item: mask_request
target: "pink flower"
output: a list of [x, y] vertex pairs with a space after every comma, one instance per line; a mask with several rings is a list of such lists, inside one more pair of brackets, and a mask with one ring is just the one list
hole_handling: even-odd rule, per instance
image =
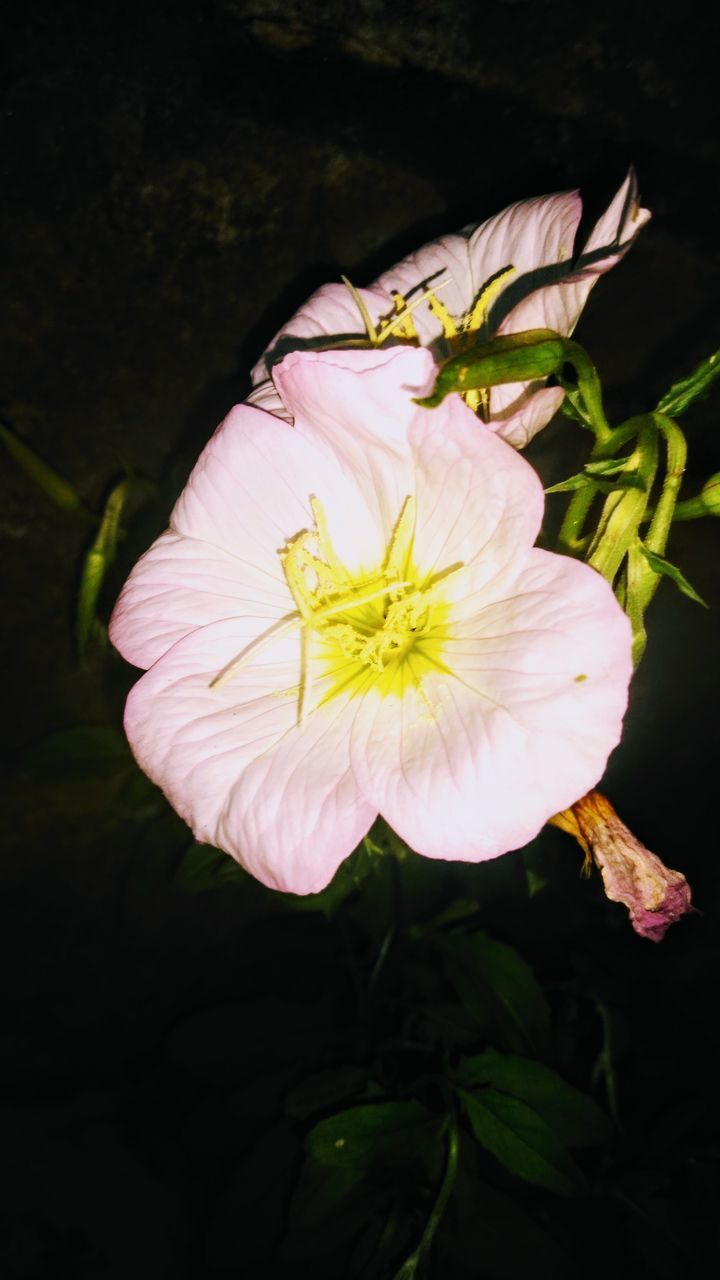
[[[483, 223], [428, 244], [379, 277], [371, 287], [352, 291], [344, 284], [323, 285], [280, 331], [252, 372], [255, 389], [249, 400], [288, 418], [288, 413], [269, 378], [275, 363], [290, 351], [348, 342], [381, 344], [402, 341], [428, 346], [441, 359], [461, 342], [543, 327], [567, 336], [573, 332], [595, 280], [622, 259], [651, 214], [639, 206], [635, 176], [632, 169], [576, 259], [572, 253], [583, 206], [577, 191], [521, 201]], [[536, 381], [495, 387], [483, 400], [476, 392], [472, 408], [482, 407], [483, 420], [513, 445], [522, 448], [553, 417], [563, 399], [563, 390]]]
[[170, 526], [135, 566], [113, 614], [110, 637], [127, 659], [149, 669], [128, 696], [126, 731], [140, 766], [158, 783], [200, 840], [226, 850], [266, 885], [302, 894], [325, 886], [380, 813], [416, 851], [434, 858], [480, 861], [525, 844], [552, 814], [569, 805], [598, 779], [619, 737], [631, 671], [629, 624], [605, 580], [580, 562], [533, 548], [543, 512], [542, 487], [531, 465], [477, 420], [456, 395], [431, 412], [411, 402], [434, 378], [434, 361], [426, 349], [292, 353], [273, 373], [295, 425], [245, 404], [233, 409], [206, 446], [172, 514]]
[[657, 856], [640, 843], [618, 816], [613, 807], [603, 794], [594, 790], [579, 800], [568, 810], [553, 817], [553, 824], [573, 835], [584, 851], [588, 865], [594, 860], [601, 873], [606, 895], [612, 901], [621, 903], [627, 907], [633, 929], [641, 936], [656, 942], [661, 941], [670, 925], [686, 914], [693, 911], [690, 888], [683, 874], [666, 867]]

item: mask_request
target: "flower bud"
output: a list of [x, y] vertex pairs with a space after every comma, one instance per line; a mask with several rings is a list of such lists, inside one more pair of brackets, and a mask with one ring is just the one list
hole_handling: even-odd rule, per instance
[[543, 379], [559, 371], [567, 359], [567, 341], [552, 330], [538, 329], [496, 337], [489, 342], [477, 345], [447, 360], [442, 366], [431, 394], [414, 402], [425, 408], [435, 407], [453, 390], [464, 394], [473, 389], [491, 387], [503, 384]]
[[640, 843], [620, 819], [607, 798], [597, 791], [591, 791], [569, 809], [551, 819], [552, 824], [573, 835], [585, 852], [588, 863], [592, 860], [600, 869], [606, 894], [610, 900], [623, 903], [629, 910], [632, 927], [641, 936], [657, 942], [662, 939], [668, 927], [683, 915], [692, 911], [690, 887], [682, 873], [667, 868], [657, 856]]
[[706, 482], [701, 491], [700, 497], [703, 505], [709, 515], [720, 516], [720, 473], [715, 473]]

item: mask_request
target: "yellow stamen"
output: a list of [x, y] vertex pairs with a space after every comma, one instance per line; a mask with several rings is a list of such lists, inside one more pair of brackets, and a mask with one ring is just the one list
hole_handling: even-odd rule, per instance
[[515, 274], [515, 266], [509, 265], [496, 273], [483, 285], [471, 309], [463, 320], [463, 330], [471, 332], [477, 330], [486, 319], [490, 306], [497, 296], [501, 293], [510, 277]]
[[[457, 563], [421, 580], [411, 564], [416, 514], [415, 498], [408, 496], [404, 501], [381, 566], [370, 573], [351, 574], [339, 558], [331, 542], [325, 510], [317, 496], [310, 499], [315, 528], [297, 533], [279, 554], [289, 589], [298, 611], [282, 620], [233, 658], [212, 680], [209, 687], [216, 688], [227, 682], [265, 646], [299, 628], [301, 632], [300, 682], [297, 688], [298, 725], [303, 722], [310, 709], [310, 697], [319, 672], [325, 677], [323, 694], [317, 706], [341, 692], [360, 693], [368, 688], [368, 676], [380, 695], [403, 696], [406, 689], [414, 686], [429, 709], [428, 701], [420, 686], [422, 676], [430, 670], [448, 671], [442, 660], [443, 643], [447, 636], [448, 603], [443, 602], [446, 580], [464, 566]], [[405, 663], [412, 651], [413, 659], [405, 673]], [[313, 636], [321, 645], [313, 648]]]
[[460, 331], [457, 321], [453, 318], [445, 305], [437, 298], [433, 292], [428, 292], [427, 297], [428, 306], [432, 314], [441, 322], [443, 329], [443, 336], [447, 339], [452, 339], [457, 337]]
[[[419, 336], [411, 319], [412, 315], [423, 302], [429, 301], [434, 295], [433, 290], [426, 290], [408, 304], [400, 293], [393, 293], [397, 314], [389, 319], [382, 322], [378, 332], [378, 341], [377, 345], [381, 345], [386, 339], [394, 334], [414, 340], [419, 341]], [[435, 291], [445, 287], [450, 283], [450, 278], [445, 278], [434, 286]]]
[[370, 343], [374, 346], [378, 345], [378, 335], [377, 331], [364, 302], [359, 292], [346, 276], [342, 275], [341, 279], [349, 291], [361, 315]]
[[390, 542], [385, 564], [384, 573], [393, 577], [403, 571], [413, 541], [416, 513], [416, 506], [414, 498], [408, 495], [403, 505]]

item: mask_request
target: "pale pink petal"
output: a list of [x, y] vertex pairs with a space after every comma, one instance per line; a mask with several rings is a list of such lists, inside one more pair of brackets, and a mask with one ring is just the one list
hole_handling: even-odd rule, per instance
[[300, 631], [278, 635], [219, 687], [210, 688], [212, 678], [263, 633], [256, 620], [236, 619], [202, 627], [174, 646], [134, 687], [128, 699], [125, 722], [128, 739], [141, 767], [161, 788], [199, 840], [224, 849], [267, 886], [297, 893], [313, 893], [324, 887], [373, 822], [377, 811], [361, 797], [349, 766], [349, 733], [357, 705], [351, 697], [339, 697], [311, 713], [299, 728], [297, 689], [300, 673]]
[[543, 488], [534, 469], [514, 450], [478, 420], [458, 396], [449, 397], [433, 410], [421, 410], [408, 433], [414, 461], [417, 516], [413, 558], [422, 572], [430, 575], [460, 563], [472, 568], [474, 589], [490, 580], [529, 551], [539, 532], [544, 506]]
[[576, 266], [583, 271], [602, 274], [620, 260], [651, 216], [650, 211], [640, 207], [636, 174], [632, 167], [605, 213], [598, 221], [590, 235]]
[[[248, 566], [252, 575], [266, 577], [269, 589], [284, 581], [279, 553], [290, 537], [315, 525], [309, 498], [319, 497], [334, 528], [341, 526], [346, 529], [346, 542], [354, 548], [355, 562], [377, 563], [381, 539], [376, 525], [352, 477], [329, 449], [323, 450], [283, 420], [247, 406], [238, 406], [227, 416], [202, 453], [171, 516], [171, 530], [229, 551], [237, 560], [240, 573]], [[303, 356], [311, 364], [319, 356]]]
[[110, 640], [128, 661], [145, 668], [149, 667], [180, 639], [197, 628], [228, 617], [246, 616], [252, 619], [272, 621], [295, 607], [282, 574], [277, 571], [274, 576], [261, 571], [222, 548], [168, 531], [161, 535], [135, 566], [113, 611], [109, 628]]
[[523, 384], [514, 384], [492, 389], [491, 402], [494, 410], [496, 401], [496, 392], [513, 390], [515, 394], [512, 401], [503, 413], [494, 414], [487, 426], [516, 449], [523, 449], [537, 433], [548, 424], [560, 407], [564, 398], [564, 391], [559, 387], [544, 387], [539, 383], [524, 384], [527, 389], [523, 390]]
[[277, 390], [271, 379], [267, 379], [255, 386], [246, 398], [245, 403], [281, 418], [287, 422], [292, 423], [292, 416], [285, 407]]
[[582, 204], [577, 190], [549, 196], [530, 199], [516, 203], [478, 227], [469, 237], [469, 251], [473, 267], [473, 286], [477, 292], [486, 280], [508, 265], [515, 267], [515, 274], [509, 279], [507, 288], [514, 292], [529, 289], [535, 279], [542, 280], [544, 270], [572, 260], [574, 241], [582, 210]]
[[[525, 287], [537, 287], [529, 282], [541, 268], [571, 258], [575, 235], [581, 212], [581, 204], [577, 191], [518, 202], [475, 228], [431, 242], [382, 275], [376, 283], [386, 291], [397, 290], [410, 303], [417, 294], [429, 289], [434, 291], [453, 317], [460, 318], [467, 313], [488, 281], [502, 269], [512, 266], [515, 270], [506, 287], [520, 287], [518, 282], [523, 281]], [[414, 321], [422, 342], [428, 344], [442, 335], [442, 323], [432, 315], [424, 302], [414, 311]]]
[[[556, 272], [556, 278], [531, 292], [527, 289], [522, 290], [521, 299], [508, 313], [506, 307], [516, 288], [514, 281], [502, 300], [504, 317], [498, 331], [502, 333], [518, 332], [535, 328], [550, 328], [568, 337], [573, 332], [591, 289], [598, 278], [621, 260], [651, 215], [639, 206], [635, 173], [631, 171], [593, 230], [579, 258], [567, 264], [567, 270]], [[538, 285], [544, 284], [539, 277]]]
[[[292, 351], [316, 349], [323, 344], [322, 339], [330, 337], [336, 345], [344, 339], [368, 339], [367, 330], [360, 310], [348, 287], [342, 283], [329, 283], [318, 289], [275, 336], [264, 354], [252, 370], [252, 382], [256, 384], [268, 378], [274, 366]], [[392, 296], [376, 286], [357, 290], [375, 326], [381, 318], [388, 318], [395, 312]]]
[[[474, 285], [473, 268], [466, 235], [461, 233], [447, 235], [424, 246], [381, 275], [375, 284], [388, 294], [400, 293], [409, 305], [427, 290], [433, 291], [452, 316], [458, 318], [463, 316], [473, 301], [476, 288], [481, 288], [487, 276]], [[412, 312], [414, 325], [423, 345], [428, 345], [443, 334], [442, 324], [429, 310], [427, 303], [422, 303]]]
[[[416, 347], [373, 350], [291, 354], [272, 373], [283, 401], [293, 415], [297, 436], [331, 451], [343, 468], [349, 484], [360, 489], [373, 516], [380, 541], [373, 564], [380, 562], [406, 497], [413, 492], [413, 474], [407, 429], [421, 412], [412, 400], [432, 386], [437, 371], [429, 351]], [[337, 550], [347, 564], [360, 563], [357, 552], [349, 560], [352, 551], [351, 528], [332, 527], [338, 539]]]
[[448, 642], [445, 659], [454, 676], [439, 674], [424, 679], [421, 693], [412, 685], [412, 656], [406, 667], [406, 694], [402, 700], [367, 693], [352, 730], [351, 759], [360, 787], [389, 823], [416, 851], [436, 858], [483, 860], [524, 845], [554, 813], [570, 805], [598, 781], [619, 738], [631, 671], [631, 627], [604, 580], [581, 563], [533, 549], [518, 576], [513, 595], [478, 609], [483, 593], [465, 602], [466, 615], [457, 619], [456, 638]]

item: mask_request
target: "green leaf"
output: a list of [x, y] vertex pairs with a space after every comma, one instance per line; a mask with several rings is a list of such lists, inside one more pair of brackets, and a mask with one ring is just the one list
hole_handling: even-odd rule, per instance
[[582, 397], [577, 387], [567, 383], [562, 377], [558, 376], [558, 382], [565, 392], [565, 396], [560, 406], [560, 411], [563, 415], [587, 429], [592, 429], [591, 421], [584, 407]]
[[459, 1170], [453, 1197], [449, 1207], [447, 1228], [437, 1242], [437, 1275], [444, 1278], [459, 1274], [470, 1277], [478, 1275], [478, 1259], [482, 1259], [482, 1280], [513, 1280], [517, 1277], [565, 1278], [574, 1273], [563, 1247], [553, 1236], [545, 1220], [542, 1227], [519, 1201], [519, 1197], [500, 1192], [478, 1176], [477, 1145], [470, 1135], [463, 1135]]
[[574, 491], [591, 487], [598, 493], [609, 494], [618, 490], [637, 489], [644, 491], [645, 486], [641, 477], [635, 473], [621, 474], [608, 481], [598, 479], [594, 476], [582, 472], [545, 489], [545, 494], [550, 494]]
[[281, 894], [281, 898], [293, 909], [300, 912], [319, 911], [330, 919], [342, 904], [351, 894], [362, 886], [366, 879], [380, 868], [382, 859], [387, 856], [385, 850], [370, 836], [366, 836], [356, 850], [341, 864], [331, 882], [325, 889], [317, 893], [305, 895]]
[[0, 439], [15, 462], [55, 505], [64, 510], [80, 516], [85, 522], [96, 523], [96, 518], [87, 510], [75, 488], [63, 477], [47, 464], [11, 430], [0, 423]]
[[660, 575], [670, 577], [681, 593], [707, 609], [708, 605], [692, 586], [684, 576], [679, 568], [656, 553], [649, 550], [641, 541], [638, 545], [643, 555], [655, 572]]
[[592, 486], [592, 480], [584, 473], [578, 473], [565, 480], [548, 487], [544, 490], [545, 494], [550, 494], [576, 491], [581, 489], [585, 489]]
[[523, 1101], [543, 1118], [562, 1143], [570, 1147], [602, 1145], [611, 1134], [611, 1121], [594, 1100], [568, 1084], [553, 1070], [538, 1061], [489, 1049], [483, 1053], [462, 1059], [457, 1069], [456, 1078], [466, 1089], [489, 1086]]
[[523, 1051], [529, 1049], [543, 1051], [549, 1039], [549, 1011], [544, 995], [528, 965], [512, 947], [494, 940], [482, 932], [458, 933], [437, 936], [432, 940], [441, 951], [448, 978], [455, 987], [467, 1012], [472, 1015], [484, 1030], [512, 1049]]
[[308, 1076], [292, 1089], [286, 1097], [285, 1103], [286, 1111], [295, 1118], [304, 1119], [314, 1113], [331, 1107], [360, 1093], [366, 1084], [367, 1076], [365, 1070], [350, 1065], [322, 1070]]
[[306, 1140], [307, 1153], [319, 1164], [343, 1171], [354, 1170], [360, 1178], [378, 1161], [385, 1163], [407, 1163], [413, 1155], [422, 1153], [439, 1133], [439, 1118], [416, 1101], [390, 1101], [352, 1107], [319, 1122], [309, 1133]]
[[107, 500], [97, 535], [85, 558], [81, 575], [76, 616], [76, 629], [78, 649], [81, 660], [85, 655], [96, 621], [96, 607], [100, 591], [107, 572], [115, 556], [120, 529], [120, 523], [131, 482], [126, 478], [114, 487]]
[[320, 1165], [307, 1159], [300, 1174], [290, 1206], [289, 1217], [289, 1237], [283, 1247], [283, 1255], [294, 1261], [307, 1257], [318, 1256], [334, 1245], [340, 1245], [353, 1236], [367, 1220], [369, 1207], [366, 1195], [352, 1195], [362, 1180], [363, 1173], [355, 1168], [342, 1169]]
[[688, 377], [673, 384], [657, 404], [657, 411], [675, 417], [685, 412], [694, 402], [707, 396], [714, 382], [720, 375], [720, 351], [714, 353], [700, 363]]
[[66, 781], [110, 777], [136, 767], [125, 736], [119, 730], [106, 726], [76, 726], [68, 729], [56, 731], [32, 744], [21, 753], [17, 762], [17, 772], [52, 781]]
[[590, 475], [601, 476], [618, 474], [630, 461], [630, 455], [620, 458], [616, 458], [602, 459], [588, 462], [585, 467], [585, 472]]
[[546, 888], [549, 882], [548, 878], [544, 875], [531, 867], [526, 867], [526, 876], [528, 893], [528, 897], [531, 899], [535, 897]]
[[180, 862], [173, 875], [171, 882], [175, 888], [183, 892], [194, 893], [220, 888], [228, 884], [243, 884], [247, 882], [247, 874], [233, 858], [210, 845], [193, 843], [185, 851]]
[[584, 1178], [565, 1148], [544, 1120], [524, 1102], [491, 1088], [485, 1088], [475, 1095], [460, 1088], [458, 1093], [476, 1139], [510, 1173], [531, 1183], [562, 1195], [575, 1196], [583, 1194], [586, 1189]]

